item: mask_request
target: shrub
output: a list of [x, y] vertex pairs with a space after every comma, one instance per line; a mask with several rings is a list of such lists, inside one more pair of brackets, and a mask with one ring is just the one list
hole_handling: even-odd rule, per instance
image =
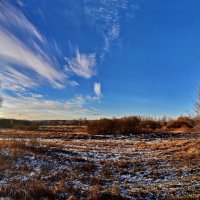
[[175, 120], [170, 120], [167, 124], [167, 128], [183, 128], [181, 127], [193, 128], [194, 126], [194, 122], [195, 124], [194, 120], [188, 117], [180, 117]]
[[123, 117], [125, 118], [117, 119], [106, 119], [106, 118], [98, 120], [92, 120], [87, 123], [87, 129], [88, 133], [99, 134], [116, 134], [131, 133], [137, 131], [138, 125], [140, 120], [136, 117]]
[[141, 121], [139, 124], [139, 128], [141, 129], [145, 129], [152, 130], [158, 129], [162, 127], [159, 122], [151, 120], [143, 120], [145, 121]]

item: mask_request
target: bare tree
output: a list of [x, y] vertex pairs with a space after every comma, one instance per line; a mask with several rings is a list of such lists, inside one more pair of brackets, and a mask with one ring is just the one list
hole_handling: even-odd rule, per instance
[[195, 103], [195, 110], [196, 114], [195, 119], [195, 128], [198, 132], [200, 129], [200, 88], [198, 88], [197, 91], [197, 97]]
[[199, 114], [200, 116], [200, 89], [198, 89], [197, 92], [197, 98], [195, 104], [195, 110], [198, 116]]

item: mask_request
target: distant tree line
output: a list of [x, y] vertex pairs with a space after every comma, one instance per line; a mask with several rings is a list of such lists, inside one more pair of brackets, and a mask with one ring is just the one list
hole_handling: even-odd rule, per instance
[[95, 134], [127, 134], [131, 133], [140, 132], [160, 130], [178, 129], [182, 128], [186, 129], [190, 129], [194, 127], [195, 125], [195, 119], [188, 117], [184, 117], [182, 116], [176, 119], [166, 120], [165, 116], [161, 119], [159, 119], [145, 118], [136, 116], [132, 116], [130, 117], [125, 117], [117, 119], [116, 118], [110, 119], [105, 118], [97, 120], [92, 120], [88, 121], [87, 125], [87, 129], [88, 133]]
[[188, 129], [193, 129], [196, 125], [196, 118], [193, 118], [181, 116], [176, 119], [166, 119], [166, 117], [159, 119], [154, 119], [149, 117], [133, 116], [119, 118], [115, 118], [109, 119], [105, 118], [97, 120], [78, 119], [76, 120], [52, 120], [30, 121], [26, 120], [6, 119], [0, 119], [0, 128], [8, 128], [24, 130], [38, 130], [42, 126], [87, 126], [87, 132], [91, 134], [126, 134], [140, 132], [145, 132], [159, 130], [166, 130], [164, 131], [175, 129], [181, 129], [179, 128]]
[[0, 118], [0, 128], [11, 128], [15, 129], [32, 130], [36, 130], [41, 126], [65, 126], [63, 125], [72, 126], [79, 126], [86, 125], [87, 123], [87, 119], [85, 118], [70, 120], [42, 120], [34, 121], [24, 120], [10, 119], [6, 119]]
[[23, 130], [28, 129], [33, 129], [40, 125], [38, 122], [36, 122], [25, 120], [8, 119], [7, 119], [0, 119], [0, 128], [8, 128], [21, 129], [25, 129]]

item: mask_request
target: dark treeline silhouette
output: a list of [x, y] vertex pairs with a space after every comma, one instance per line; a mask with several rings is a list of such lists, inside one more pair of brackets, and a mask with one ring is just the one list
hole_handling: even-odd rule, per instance
[[42, 125], [42, 123], [33, 121], [24, 120], [8, 119], [0, 119], [0, 128], [7, 128], [22, 129], [33, 129], [37, 127], [38, 126]]
[[58, 126], [62, 125], [73, 126], [78, 126], [86, 125], [87, 121], [84, 117], [84, 119], [80, 118], [82, 119], [68, 120], [49, 120], [33, 121], [25, 120], [7, 119], [0, 119], [0, 128], [11, 128], [15, 129], [32, 130], [36, 130], [41, 126]]
[[165, 116], [161, 119], [146, 118], [142, 117], [134, 116], [130, 116], [132, 117], [125, 117], [117, 119], [116, 118], [110, 119], [105, 118], [97, 120], [92, 120], [88, 121], [87, 125], [87, 129], [88, 133], [99, 134], [125, 134], [141, 132], [147, 131], [164, 130], [166, 131], [174, 129], [178, 129], [183, 128], [184, 130], [193, 128], [195, 125], [195, 119], [188, 117], [184, 117], [182, 116], [176, 119], [167, 120]]

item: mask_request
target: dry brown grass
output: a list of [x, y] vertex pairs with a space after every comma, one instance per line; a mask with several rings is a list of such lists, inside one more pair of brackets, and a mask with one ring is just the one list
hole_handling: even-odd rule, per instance
[[99, 186], [95, 186], [91, 188], [88, 192], [87, 200], [120, 200], [124, 199], [121, 195], [117, 186], [115, 186], [106, 190], [104, 190]]
[[21, 182], [23, 181], [13, 180], [8, 184], [2, 187], [0, 194], [1, 197], [11, 197], [15, 199], [25, 199], [29, 200], [46, 199], [55, 199], [56, 196], [54, 192], [48, 187], [44, 184], [36, 180], [34, 181], [28, 181], [25, 183]]
[[[144, 138], [139, 136], [132, 138], [128, 136], [124, 139], [112, 137], [107, 139], [96, 136], [90, 140], [88, 136], [76, 135], [64, 136], [59, 140], [52, 140], [52, 135], [49, 133], [44, 136], [47, 140], [40, 140], [41, 137], [37, 139], [31, 136], [31, 139], [26, 141], [21, 140], [0, 140], [0, 197], [10, 197], [14, 199], [63, 199], [131, 199], [131, 197], [138, 199], [196, 199], [200, 198], [199, 176], [200, 160], [200, 138], [181, 135], [163, 139], [157, 138]], [[1, 180], [6, 182], [1, 184]]]
[[12, 169], [13, 169], [14, 166], [13, 165], [12, 159], [11, 161], [7, 156], [3, 155], [0, 154], [0, 167], [1, 173], [3, 170]]

